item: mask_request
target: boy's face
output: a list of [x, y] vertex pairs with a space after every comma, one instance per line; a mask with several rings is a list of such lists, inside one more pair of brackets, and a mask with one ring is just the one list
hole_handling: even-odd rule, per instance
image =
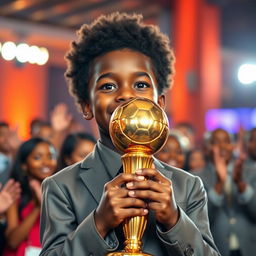
[[90, 68], [90, 72], [91, 74], [89, 82], [90, 102], [85, 104], [83, 107], [83, 111], [88, 120], [95, 117], [97, 124], [98, 124], [101, 135], [106, 134], [108, 135], [110, 118], [115, 109], [121, 104], [135, 97], [142, 97], [150, 99], [157, 103], [162, 107], [164, 107], [164, 95], [159, 96], [157, 89], [157, 81], [150, 58], [138, 52], [133, 51], [129, 49], [122, 49], [109, 52], [106, 54], [95, 59]]

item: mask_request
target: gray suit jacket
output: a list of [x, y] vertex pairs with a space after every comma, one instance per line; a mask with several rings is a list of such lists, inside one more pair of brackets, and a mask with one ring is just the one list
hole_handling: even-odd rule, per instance
[[213, 188], [216, 182], [216, 176], [214, 167], [210, 164], [201, 172], [196, 174], [202, 179], [207, 191], [209, 200], [208, 202], [209, 210], [210, 227], [217, 246], [221, 253], [225, 256], [229, 256], [229, 241], [230, 233], [235, 233], [238, 239], [241, 252], [243, 256], [250, 256], [255, 254], [256, 248], [256, 164], [254, 161], [254, 167], [252, 162], [247, 161], [244, 165], [243, 177], [247, 184], [247, 189], [243, 194], [239, 194], [235, 185], [233, 182], [231, 189], [231, 195], [229, 196], [223, 193], [223, 195], [219, 196], [215, 193]]
[[[99, 146], [99, 141], [94, 152], [83, 161], [67, 168], [48, 178], [43, 183], [43, 198], [41, 216], [41, 238], [43, 249], [40, 256], [77, 256], [88, 255], [102, 256], [110, 252], [118, 250], [122, 245], [117, 230], [110, 232], [104, 240], [96, 230], [94, 219], [94, 211], [99, 203], [103, 190], [104, 184], [113, 178], [106, 170], [104, 161], [102, 161], [101, 155], [103, 151], [113, 155], [115, 154], [119, 161], [110, 161], [112, 167], [116, 169], [121, 166], [120, 155], [103, 146], [102, 152]], [[157, 169], [172, 180], [176, 200], [180, 211], [180, 218], [178, 222], [171, 230], [164, 232], [156, 225], [153, 212], [149, 214], [149, 219], [147, 227], [143, 237], [143, 252], [158, 256], [176, 255], [174, 256], [191, 255], [202, 256], [219, 255], [209, 230], [207, 208], [206, 194], [201, 181], [198, 177], [193, 176], [179, 169], [174, 168], [155, 160], [155, 165]]]

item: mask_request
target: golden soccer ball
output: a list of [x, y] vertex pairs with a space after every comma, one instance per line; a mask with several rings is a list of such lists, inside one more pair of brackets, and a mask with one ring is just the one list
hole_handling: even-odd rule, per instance
[[111, 117], [109, 129], [111, 138], [113, 143], [115, 147], [123, 152], [126, 152], [127, 148], [137, 145], [142, 145], [147, 147], [151, 152], [153, 154], [160, 150], [163, 146], [167, 140], [169, 133], [169, 125], [167, 117], [163, 109], [151, 100], [144, 98], [135, 98], [117, 107], [113, 113]]

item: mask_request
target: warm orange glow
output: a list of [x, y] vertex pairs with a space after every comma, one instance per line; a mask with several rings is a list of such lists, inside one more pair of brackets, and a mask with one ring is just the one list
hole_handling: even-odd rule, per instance
[[191, 71], [198, 72], [197, 66], [198, 52], [197, 54], [198, 36], [198, 20], [199, 0], [195, 0], [187, 1], [182, 0], [180, 1], [176, 1], [175, 7], [174, 18], [174, 47], [176, 58], [176, 62], [175, 67], [176, 71], [173, 88], [171, 93], [172, 115], [175, 123], [176, 122], [187, 120], [189, 121], [191, 117], [190, 113], [191, 109], [190, 108], [191, 96], [188, 90], [188, 87], [186, 79], [187, 72]]
[[205, 6], [203, 14], [204, 22], [201, 27], [202, 29], [201, 33], [204, 35], [201, 40], [201, 48], [202, 55], [200, 67], [201, 71], [201, 80], [204, 85], [202, 89], [202, 99], [205, 109], [214, 108], [218, 107], [220, 104], [221, 77], [221, 71], [220, 64], [221, 66], [220, 47], [219, 29], [220, 23], [219, 11], [217, 7], [211, 6]]
[[[217, 6], [207, 4], [205, 0], [193, 0], [189, 1], [183, 0], [175, 1], [174, 10], [174, 33], [173, 37], [176, 60], [175, 68], [176, 72], [173, 88], [171, 92], [171, 113], [174, 123], [182, 121], [190, 122], [196, 129], [201, 136], [205, 130], [204, 121], [205, 112], [210, 108], [218, 108], [220, 104], [221, 72], [220, 58], [219, 11]], [[193, 71], [197, 79], [196, 88], [191, 91], [188, 86], [187, 79], [187, 74]]]
[[47, 90], [46, 83], [46, 68], [41, 66], [27, 64], [22, 67], [16, 67], [13, 62], [5, 62], [1, 61], [0, 64], [1, 75], [0, 84], [1, 99], [0, 106], [0, 120], [5, 120], [13, 127], [18, 127], [19, 135], [23, 140], [29, 137], [29, 125], [31, 120], [36, 117], [46, 118], [46, 94]]

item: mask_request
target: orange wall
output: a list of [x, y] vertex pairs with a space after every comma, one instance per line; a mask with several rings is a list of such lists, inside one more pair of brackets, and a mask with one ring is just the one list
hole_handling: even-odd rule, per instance
[[[174, 84], [171, 93], [170, 110], [174, 123], [185, 121], [189, 122], [195, 127], [198, 134], [199, 141], [205, 131], [205, 125], [204, 120], [206, 111], [211, 108], [220, 108], [221, 78], [220, 37], [220, 11], [218, 7], [214, 5], [207, 4], [205, 0], [176, 0], [174, 6], [174, 31], [173, 35], [174, 47], [176, 58], [176, 74], [174, 78]], [[191, 70], [195, 74], [196, 78], [195, 88], [190, 91], [187, 76]]]
[[180, 0], [175, 2], [174, 9], [174, 32], [173, 37], [176, 60], [175, 66], [176, 72], [174, 79], [174, 83], [171, 95], [172, 116], [175, 123], [182, 121], [192, 122], [194, 117], [193, 116], [193, 98], [199, 94], [196, 92], [191, 93], [188, 89], [188, 85], [186, 80], [188, 72], [193, 71], [198, 74], [198, 39], [198, 26], [199, 0], [192, 0], [188, 1], [184, 0]]
[[6, 61], [0, 58], [0, 120], [6, 121], [14, 128], [18, 126], [19, 136], [23, 139], [27, 138], [29, 134], [29, 124], [32, 119], [37, 117], [42, 118], [46, 118], [47, 90], [47, 70], [46, 66], [42, 66], [27, 64], [22, 67], [16, 67], [14, 61]]

